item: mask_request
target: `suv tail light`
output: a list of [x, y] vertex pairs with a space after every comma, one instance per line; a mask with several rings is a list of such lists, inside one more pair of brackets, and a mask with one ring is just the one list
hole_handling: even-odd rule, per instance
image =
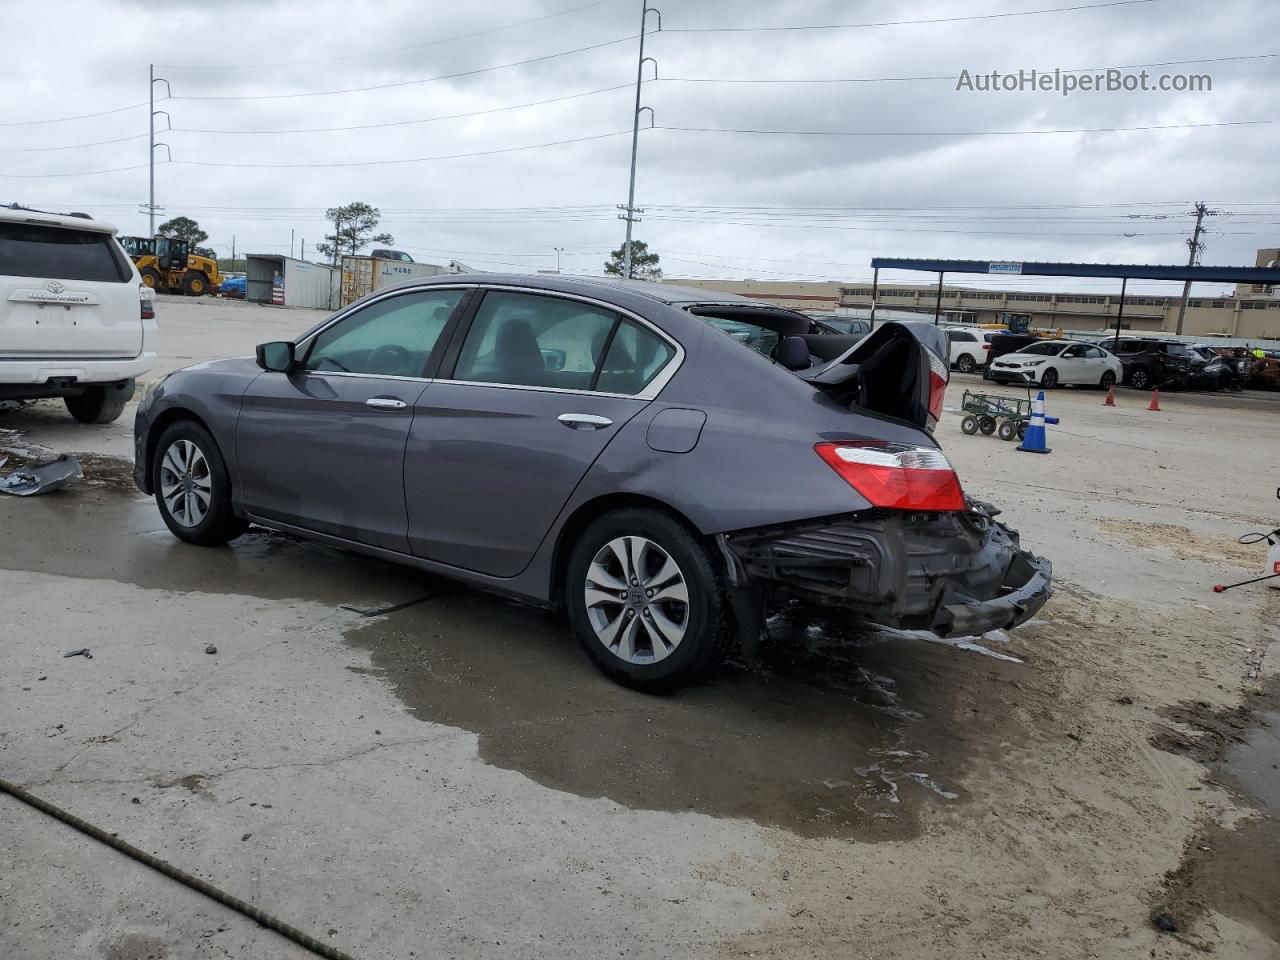
[[943, 406], [945, 392], [949, 379], [949, 364], [925, 347], [923, 351], [927, 356], [929, 367], [929, 391], [928, 410], [930, 418], [929, 428], [930, 432], [939, 419]]
[[814, 448], [822, 459], [874, 507], [919, 511], [960, 511], [965, 509], [965, 499], [958, 477], [948, 460], [939, 449], [899, 443], [879, 442], [818, 443]]
[[139, 284], [140, 312], [140, 316], [142, 320], [154, 319], [155, 315], [155, 310], [154, 306], [155, 298], [155, 294], [153, 289], [144, 284]]
[[985, 351], [989, 351], [993, 348], [989, 342], [984, 342], [982, 346]]

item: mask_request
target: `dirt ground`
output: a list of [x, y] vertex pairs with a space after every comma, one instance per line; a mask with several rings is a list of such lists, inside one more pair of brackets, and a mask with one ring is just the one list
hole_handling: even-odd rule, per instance
[[[0, 775], [359, 957], [946, 958], [1216, 957], [1255, 960], [1280, 956], [1280, 592], [1257, 585], [1214, 595], [1211, 584], [1260, 575], [1266, 548], [1236, 543], [1239, 534], [1280, 525], [1280, 404], [1264, 397], [1165, 395], [1152, 413], [1144, 395], [1121, 389], [1114, 409], [1096, 391], [1052, 391], [1049, 457], [1024, 456], [994, 437], [964, 436], [952, 411], [937, 430], [969, 493], [999, 505], [1030, 547], [1054, 560], [1058, 592], [1034, 621], [1016, 630], [950, 643], [786, 615], [775, 618], [758, 666], [732, 665], [713, 681], [666, 698], [614, 687], [592, 670], [561, 619], [450, 583], [258, 529], [222, 551], [177, 544], [129, 479], [129, 418], [103, 428], [78, 426], [53, 403], [0, 414], [0, 449], [80, 453], [86, 482], [45, 498], [0, 497]], [[0, 956], [30, 958], [307, 957], [300, 948], [0, 795]], [[161, 311], [166, 369], [302, 331], [315, 321], [302, 312], [164, 299]], [[946, 403], [957, 408], [964, 388], [1010, 393], [955, 375]], [[94, 659], [62, 655], [88, 645]]]

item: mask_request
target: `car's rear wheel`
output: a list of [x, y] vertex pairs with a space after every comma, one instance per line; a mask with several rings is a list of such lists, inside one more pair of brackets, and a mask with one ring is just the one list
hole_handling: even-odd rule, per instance
[[1055, 368], [1049, 368], [1041, 374], [1040, 385], [1045, 389], [1052, 389], [1058, 386], [1059, 380], [1059, 376]]
[[1149, 386], [1150, 380], [1149, 374], [1144, 370], [1139, 369], [1133, 371], [1130, 377], [1130, 385], [1135, 389], [1144, 390]]
[[1100, 382], [1101, 389], [1109, 389], [1115, 385], [1116, 381], [1116, 376], [1114, 372], [1110, 370], [1106, 370], [1102, 375]]
[[156, 445], [152, 473], [156, 501], [166, 525], [175, 536], [189, 543], [208, 546], [222, 545], [239, 536], [247, 529], [248, 523], [234, 514], [231, 504], [231, 485], [225, 463], [211, 435], [199, 424], [190, 420], [183, 420], [167, 426]]
[[956, 365], [959, 372], [966, 374], [972, 373], [975, 368], [975, 363], [972, 357], [967, 354], [962, 354]]
[[69, 412], [80, 422], [90, 424], [105, 424], [113, 422], [121, 415], [125, 406], [134, 394], [135, 383], [132, 379], [118, 383], [90, 386], [81, 394], [64, 398], [64, 402]]
[[624, 685], [651, 691], [670, 689], [702, 677], [724, 661], [731, 639], [729, 607], [722, 574], [706, 545], [674, 516], [656, 509], [630, 508], [610, 512], [593, 521], [574, 546], [568, 565], [565, 593], [571, 623], [588, 656], [607, 676]]

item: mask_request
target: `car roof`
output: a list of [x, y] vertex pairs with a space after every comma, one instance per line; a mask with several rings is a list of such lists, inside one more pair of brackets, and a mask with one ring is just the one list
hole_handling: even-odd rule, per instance
[[777, 305], [737, 295], [718, 291], [647, 281], [597, 277], [570, 277], [562, 275], [549, 275], [473, 272], [410, 279], [381, 289], [439, 284], [478, 283], [488, 285], [510, 285], [551, 292], [573, 293], [594, 297], [623, 295], [643, 298], [669, 305], [728, 304], [762, 307], [782, 311]]
[[58, 227], [113, 234], [118, 233], [118, 229], [112, 224], [105, 221], [95, 220], [86, 216], [49, 212], [11, 204], [0, 206], [0, 222], [15, 222]]

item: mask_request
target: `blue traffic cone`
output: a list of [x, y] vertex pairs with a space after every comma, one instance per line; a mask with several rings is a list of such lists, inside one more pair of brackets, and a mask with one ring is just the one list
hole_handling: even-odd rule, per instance
[[1041, 390], [1032, 405], [1032, 412], [1023, 442], [1015, 449], [1024, 452], [1029, 452], [1043, 454], [1048, 454], [1052, 451], [1047, 445], [1046, 424], [1056, 424], [1060, 421], [1055, 417], [1047, 417], [1045, 413], [1045, 394]]

